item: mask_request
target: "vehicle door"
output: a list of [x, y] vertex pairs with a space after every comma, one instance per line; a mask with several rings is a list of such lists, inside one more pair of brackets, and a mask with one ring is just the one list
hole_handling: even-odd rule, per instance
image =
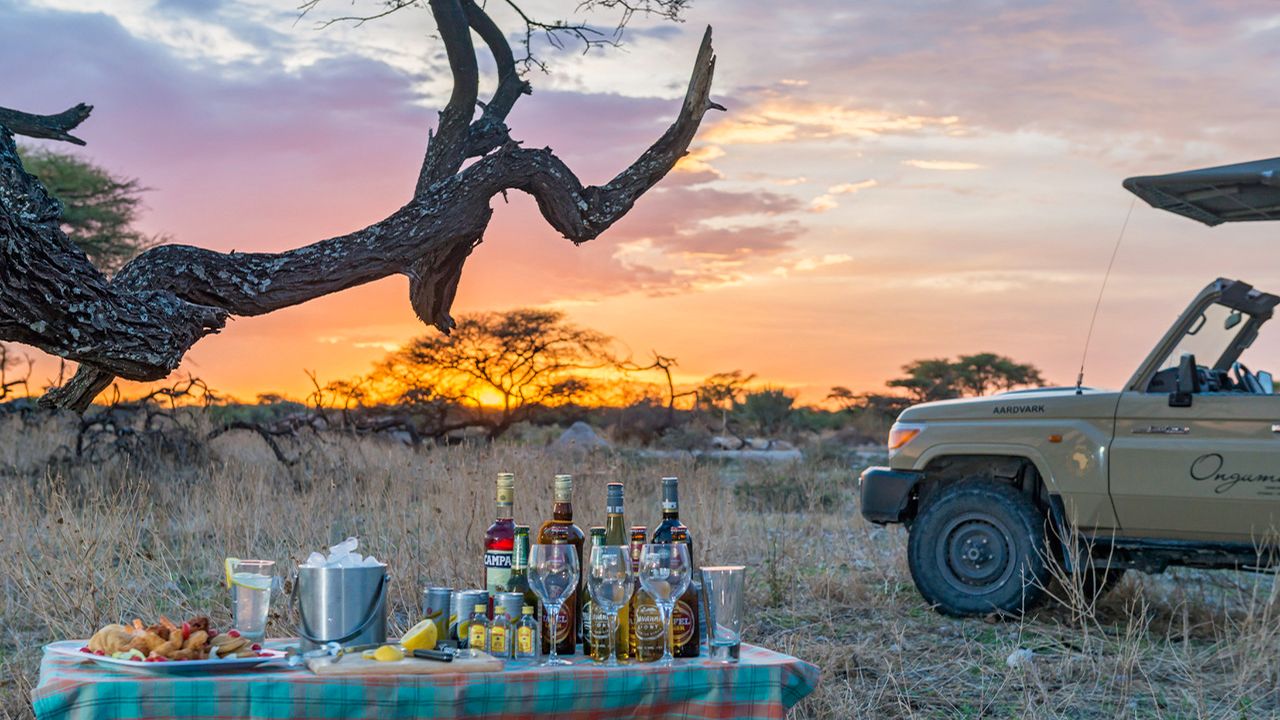
[[[1240, 352], [1224, 354], [1219, 344], [1233, 342], [1247, 323], [1219, 332], [1231, 311], [1215, 304], [1205, 311], [1205, 337], [1186, 338], [1171, 352], [1162, 369], [1146, 392], [1125, 391], [1118, 400], [1115, 429], [1109, 457], [1110, 491], [1123, 536], [1257, 543], [1280, 526], [1280, 397], [1255, 386], [1252, 392], [1221, 366], [1220, 356], [1232, 361]], [[1175, 401], [1170, 390], [1189, 390], [1176, 387], [1175, 375], [1182, 356], [1198, 350], [1214, 364], [1199, 366], [1200, 388]]]

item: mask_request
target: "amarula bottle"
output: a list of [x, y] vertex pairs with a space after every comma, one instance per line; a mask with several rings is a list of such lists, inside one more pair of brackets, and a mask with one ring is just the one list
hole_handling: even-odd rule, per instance
[[664, 628], [660, 610], [651, 595], [643, 589], [639, 581], [639, 573], [641, 554], [646, 541], [647, 531], [646, 526], [633, 526], [631, 530], [631, 540], [630, 545], [632, 568], [636, 578], [632, 597], [629, 606], [630, 619], [629, 643], [633, 659], [642, 662], [656, 662], [663, 656]]
[[[603, 654], [607, 652], [608, 617], [603, 612], [595, 608], [588, 588], [585, 594], [582, 618], [579, 629], [579, 635], [582, 641], [584, 655], [602, 661], [607, 659]], [[586, 576], [590, 560], [590, 548], [605, 545], [605, 526], [594, 526], [589, 529], [590, 543], [581, 571]]]
[[496, 485], [496, 519], [485, 532], [484, 573], [484, 584], [489, 596], [489, 614], [492, 614], [493, 600], [497, 592], [507, 592], [511, 572], [515, 525], [513, 519], [514, 475], [510, 473], [498, 473]]
[[[629, 544], [628, 530], [625, 522], [623, 484], [619, 482], [614, 482], [607, 485], [605, 545], [611, 546], [624, 546]], [[618, 612], [617, 636], [615, 642], [617, 660], [622, 661], [630, 659], [630, 619], [629, 606], [625, 606]]]
[[[673, 656], [682, 658], [698, 657], [700, 653], [699, 610], [699, 594], [692, 581], [684, 593], [677, 599], [672, 612], [671, 632], [669, 639]], [[671, 536], [672, 543], [687, 542], [687, 529], [683, 524], [672, 527]], [[698, 576], [697, 566], [691, 559], [691, 575]]]
[[[571, 475], [556, 475], [554, 482], [553, 518], [542, 525], [538, 537], [538, 544], [570, 544], [575, 547], [581, 569], [583, 562], [583, 547], [585, 538], [580, 528], [573, 523], [572, 493], [573, 480]], [[553, 639], [557, 644], [557, 653], [561, 655], [572, 655], [576, 652], [578, 619], [582, 614], [582, 585], [580, 581], [577, 589], [564, 603], [557, 618], [549, 618], [543, 608], [542, 646], [543, 654], [548, 653]], [[586, 574], [580, 571], [580, 578]]]

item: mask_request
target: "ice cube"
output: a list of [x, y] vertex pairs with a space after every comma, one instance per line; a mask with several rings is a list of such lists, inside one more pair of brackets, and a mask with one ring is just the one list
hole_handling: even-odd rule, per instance
[[342, 556], [351, 554], [358, 548], [358, 540], [354, 537], [350, 537], [338, 544], [329, 548], [330, 552], [330, 560], [332, 561]]
[[331, 561], [328, 566], [330, 567], [343, 568], [359, 567], [360, 559], [359, 555], [345, 554]]
[[324, 554], [317, 552], [312, 552], [303, 564], [303, 567], [316, 568], [323, 567], [326, 563], [326, 557]]
[[370, 556], [365, 557], [360, 565], [362, 567], [376, 567], [384, 565], [377, 560], [375, 556], [370, 555]]

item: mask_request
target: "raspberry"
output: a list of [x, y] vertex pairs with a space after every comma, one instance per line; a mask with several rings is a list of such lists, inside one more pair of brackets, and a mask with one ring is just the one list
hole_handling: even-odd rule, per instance
[[255, 643], [251, 645], [251, 649], [255, 651], [259, 651], [262, 650], [262, 646], [257, 643]]
[[86, 647], [82, 647], [79, 651], [83, 653], [91, 653], [93, 652], [90, 648]]
[[228, 631], [228, 635], [233, 638], [238, 638], [242, 634], [237, 630], [233, 629]]

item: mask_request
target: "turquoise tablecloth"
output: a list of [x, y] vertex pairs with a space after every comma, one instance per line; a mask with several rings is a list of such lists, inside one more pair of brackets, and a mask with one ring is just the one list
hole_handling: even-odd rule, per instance
[[239, 673], [202, 676], [150, 675], [109, 669], [92, 663], [46, 652], [33, 696], [34, 713], [42, 720], [190, 718], [218, 720], [233, 718], [522, 718], [553, 717], [574, 720], [601, 720], [607, 718], [778, 719], [815, 688], [820, 671], [809, 663], [759, 647], [743, 645], [741, 662], [735, 665], [714, 664], [702, 659], [681, 660], [671, 669], [642, 663], [608, 670], [577, 655], [574, 666], [541, 669], [526, 662], [511, 662], [503, 672], [417, 676], [319, 677], [305, 670], [277, 666]]

